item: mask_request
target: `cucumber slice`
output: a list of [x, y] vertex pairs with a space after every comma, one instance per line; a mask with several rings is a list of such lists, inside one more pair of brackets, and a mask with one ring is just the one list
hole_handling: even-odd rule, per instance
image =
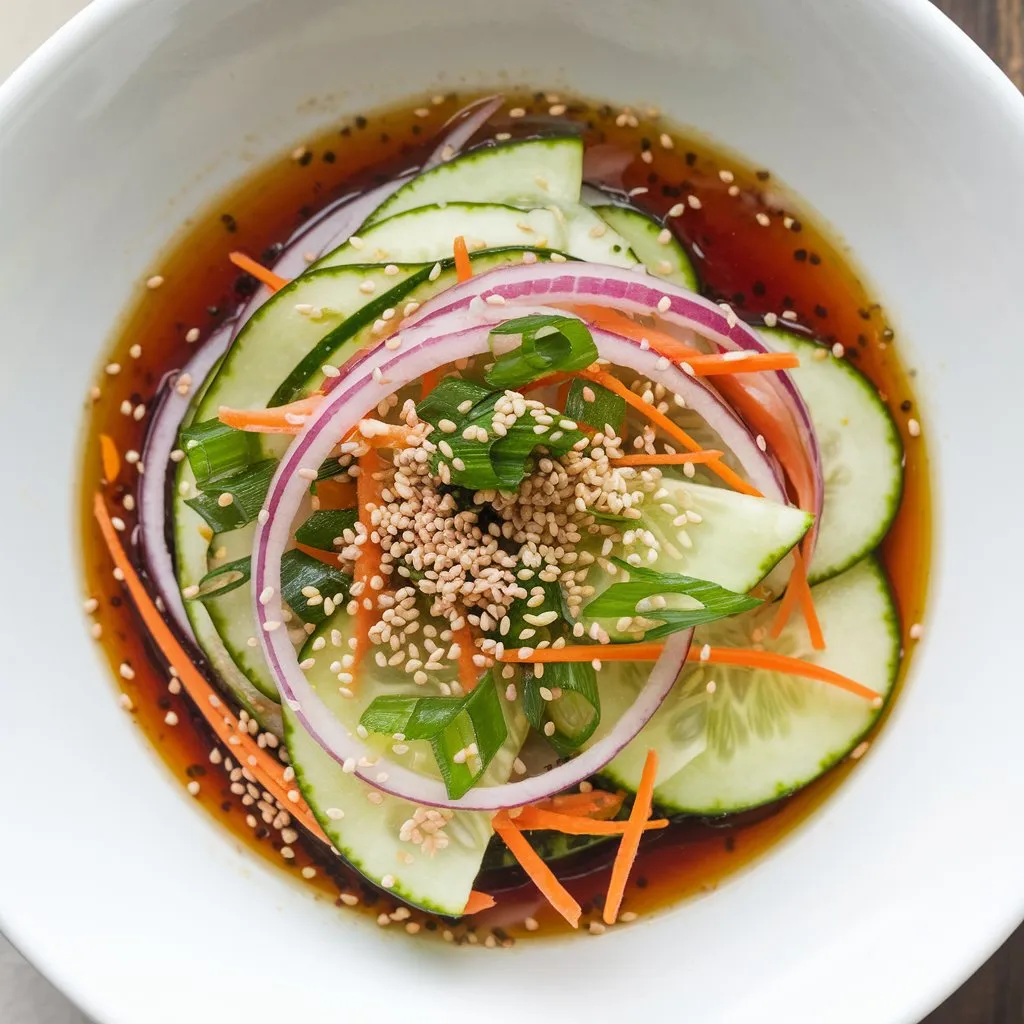
[[[286, 740], [299, 788], [335, 848], [349, 863], [378, 886], [390, 875], [388, 890], [407, 902], [442, 915], [458, 916], [462, 913], [492, 835], [491, 816], [488, 812], [454, 812], [442, 828], [448, 845], [431, 853], [430, 846], [399, 838], [403, 824], [424, 811], [409, 801], [383, 794], [379, 803], [370, 802], [371, 786], [347, 772], [308, 735], [289, 708], [284, 707]], [[450, 665], [441, 673], [431, 673], [427, 683], [418, 687], [401, 668], [380, 669], [369, 658], [362, 663], [356, 697], [342, 697], [331, 663], [349, 651], [348, 640], [353, 634], [353, 619], [340, 611], [315, 631], [300, 657], [317, 659], [308, 676], [318, 694], [339, 719], [355, 730], [360, 716], [372, 699], [383, 694], [438, 695], [438, 683], [453, 680], [457, 671]], [[484, 776], [483, 785], [506, 782], [526, 732], [526, 720], [516, 705], [502, 700], [510, 736]], [[423, 741], [405, 743], [409, 752], [396, 754], [389, 738], [372, 736], [366, 740], [403, 765], [436, 776], [436, 766], [428, 744]], [[318, 636], [327, 644], [320, 652], [313, 650]]]
[[[739, 593], [746, 593], [759, 583], [805, 534], [814, 518], [804, 511], [750, 495], [665, 476], [656, 501], [641, 506], [642, 518], [635, 523], [654, 534], [661, 548], [655, 567], [662, 571], [676, 572], [713, 582]], [[621, 523], [624, 539], [611, 553], [624, 560], [637, 553], [645, 566], [650, 548], [628, 523]], [[589, 571], [587, 581], [596, 590], [592, 601], [617, 580], [595, 564]], [[601, 624], [613, 639], [626, 640], [638, 638], [619, 631], [615, 620], [601, 619]], [[697, 515], [700, 520], [681, 527], [673, 525], [676, 517], [685, 512]], [[588, 626], [590, 622], [584, 607], [583, 618]]]
[[[702, 520], [684, 527], [693, 545], [688, 549], [679, 542], [680, 528], [672, 525], [676, 514], [657, 506], [645, 512], [641, 522], [659, 538], [662, 553], [657, 568], [710, 580], [742, 594], [755, 587], [803, 536], [813, 518], [801, 510], [738, 492], [665, 477], [663, 501], [675, 509], [696, 512]], [[703, 705], [703, 693], [692, 693], [679, 683], [638, 736], [601, 772], [616, 785], [636, 789], [649, 748], [659, 750], [659, 779], [666, 780], [704, 750], [704, 735], [694, 709]], [[646, 681], [650, 664], [608, 661], [597, 675], [603, 722], [590, 742], [594, 742], [629, 708]], [[587, 578], [599, 593], [615, 580], [599, 570]], [[617, 629], [615, 620], [601, 619], [601, 623], [614, 639], [638, 639]], [[620, 558], [634, 551], [646, 556], [646, 546], [633, 545], [623, 548]], [[656, 611], [647, 616], [656, 620]]]
[[555, 214], [545, 209], [522, 210], [512, 206], [481, 203], [451, 202], [406, 211], [376, 223], [357, 238], [358, 248], [354, 247], [350, 239], [321, 259], [313, 268], [366, 263], [407, 262], [430, 263], [452, 255], [453, 238], [462, 235], [470, 248], [476, 250], [528, 244], [543, 248], [565, 249], [566, 233]]
[[522, 206], [546, 206], [550, 204], [573, 204], [579, 202], [582, 178], [583, 142], [575, 136], [548, 139], [538, 139], [478, 148], [413, 179], [397, 191], [372, 213], [360, 231], [365, 231], [368, 226], [414, 208], [452, 202], [498, 203]]
[[794, 352], [802, 359], [799, 368], [790, 371], [807, 404], [819, 439], [825, 483], [824, 499], [815, 552], [808, 572], [812, 584], [831, 578], [855, 563], [877, 546], [888, 530], [899, 507], [903, 483], [903, 448], [893, 419], [873, 385], [846, 360], [833, 358], [828, 350], [814, 342], [781, 330], [761, 329], [766, 342], [771, 349]]
[[611, 226], [606, 223], [594, 210], [584, 204], [571, 204], [561, 208], [563, 227], [567, 236], [565, 251], [576, 258], [590, 262], [628, 268], [636, 265], [638, 260], [631, 249], [630, 242]]
[[[863, 738], [882, 712], [867, 701], [823, 683], [760, 670], [710, 665], [690, 670], [679, 688], [680, 714], [667, 717], [665, 734], [658, 744], [659, 754], [679, 736], [692, 737], [702, 732], [706, 748], [656, 788], [656, 803], [672, 812], [715, 814], [744, 810], [776, 800], [810, 783], [846, 756]], [[815, 607], [828, 640], [827, 651], [813, 651], [803, 621], [795, 617], [776, 641], [765, 641], [766, 649], [816, 662], [858, 681], [888, 699], [897, 676], [901, 653], [898, 617], [883, 570], [871, 556], [844, 573], [813, 588]], [[759, 610], [751, 615], [702, 628], [694, 642], [749, 647], [752, 630], [769, 622], [774, 610]], [[715, 683], [714, 693], [707, 693], [710, 681]]]
[[633, 208], [609, 204], [596, 207], [595, 212], [628, 243], [636, 257], [646, 266], [649, 273], [660, 278], [693, 291], [699, 291], [699, 282], [689, 255], [673, 234], [665, 245], [658, 240], [665, 225], [654, 218]]

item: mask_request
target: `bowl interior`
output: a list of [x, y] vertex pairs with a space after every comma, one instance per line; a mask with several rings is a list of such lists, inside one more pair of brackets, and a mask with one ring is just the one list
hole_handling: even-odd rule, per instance
[[[1015, 854], [1024, 839], [1024, 780], [1018, 750], [1024, 698], [1004, 640], [1015, 628], [1022, 560], [1014, 513], [1023, 495], [1010, 444], [1024, 425], [1015, 379], [1022, 359], [1012, 345], [1024, 228], [1024, 102], [986, 59], [923, 0], [820, 5], [801, 0], [579, 2], [357, 4], [348, 0], [99, 0], [0, 91], [0, 337], [5, 342], [0, 417], [12, 442], [0, 527], [5, 584], [0, 600], [7, 737], [9, 840], [0, 845], [0, 925], [100, 1022], [227, 1020], [311, 1019], [327, 1006], [354, 1017], [444, 1019], [460, 1007], [485, 1006], [492, 1021], [589, 1013], [605, 1020], [637, 1008], [675, 1009], [706, 1022], [902, 1020], [921, 1015], [992, 949], [1024, 913], [1024, 880]], [[169, 780], [121, 711], [81, 622], [75, 503], [81, 406], [118, 312], [154, 267], [161, 246], [187, 217], [252, 165], [340, 115], [439, 87], [506, 83], [567, 89], [620, 103], [651, 103], [776, 172], [841, 232], [898, 326], [898, 342], [915, 371], [937, 472], [936, 559], [927, 631], [901, 702], [876, 748], [836, 796], [764, 863], [714, 894], [634, 927], [557, 948], [537, 942], [494, 956], [405, 941], [316, 902], [234, 846]], [[564, 985], [564, 972], [584, 966], [603, 986]], [[516, 1000], [493, 999], [514, 983]]]

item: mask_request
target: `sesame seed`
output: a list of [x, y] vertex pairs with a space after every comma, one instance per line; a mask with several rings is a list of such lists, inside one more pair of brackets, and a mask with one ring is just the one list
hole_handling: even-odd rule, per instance
[[509, 110], [509, 116], [512, 118], [520, 118], [525, 116], [526, 112], [524, 108], [520, 107], [516, 107]]
[[173, 710], [167, 712], [164, 718], [165, 724], [172, 727], [177, 725], [179, 721], [177, 714]]
[[387, 874], [381, 878], [380, 883], [382, 887], [388, 889], [393, 888], [396, 883], [393, 875]]
[[188, 330], [185, 335], [185, 341], [190, 344], [195, 343], [200, 338], [200, 332], [198, 328], [193, 327]]
[[768, 215], [763, 212], [758, 212], [755, 216], [755, 220], [760, 226], [765, 227], [770, 226], [770, 219]]
[[135, 672], [129, 663], [123, 661], [119, 667], [119, 675], [126, 680], [131, 680], [135, 678]]
[[291, 154], [291, 159], [294, 161], [299, 161], [308, 153], [307, 146], [301, 145], [292, 150]]
[[106, 375], [115, 376], [120, 373], [121, 368], [120, 364], [111, 361], [105, 368]]
[[850, 752], [850, 758], [854, 760], [859, 760], [867, 751], [870, 745], [869, 741], [864, 740]]
[[920, 640], [923, 635], [923, 626], [919, 623], [913, 623], [909, 629], [909, 637], [913, 640]]
[[920, 424], [918, 420], [912, 418], [907, 421], [907, 429], [910, 436], [915, 438], [920, 436], [921, 430]]
[[187, 792], [194, 797], [199, 795], [200, 790], [200, 782], [193, 780], [186, 785]]
[[778, 322], [778, 318], [776, 314], [772, 312], [768, 312], [764, 314], [763, 318], [765, 326], [772, 328], [776, 326]]
[[693, 209], [702, 209], [702, 204], [700, 200], [697, 196], [691, 194], [686, 197], [687, 204]]
[[658, 311], [663, 313], [668, 311], [671, 307], [672, 303], [670, 297], [666, 295], [659, 300], [657, 306]]
[[125, 710], [130, 712], [134, 710], [134, 704], [130, 696], [125, 693], [120, 693], [118, 699], [119, 705]]
[[782, 319], [789, 321], [797, 321], [797, 315], [795, 311], [789, 310], [784, 310], [781, 315]]
[[164, 283], [164, 278], [162, 275], [156, 274], [147, 279], [146, 283], [146, 287], [151, 290], [155, 290], [161, 287]]
[[672, 232], [667, 228], [663, 228], [657, 236], [657, 242], [661, 245], [668, 245], [672, 239]]
[[543, 732], [545, 736], [550, 737], [555, 734], [555, 726], [553, 722], [549, 721], [545, 723], [543, 728]]

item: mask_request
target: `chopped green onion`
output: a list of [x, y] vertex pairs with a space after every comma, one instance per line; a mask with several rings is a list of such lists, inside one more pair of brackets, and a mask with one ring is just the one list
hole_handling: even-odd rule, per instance
[[[449, 375], [417, 406], [417, 414], [436, 428], [432, 439], [440, 449], [432, 456], [432, 470], [436, 473], [445, 464], [452, 485], [474, 490], [490, 489], [515, 490], [531, 468], [531, 454], [541, 445], [556, 457], [566, 453], [584, 436], [578, 430], [555, 427], [539, 434], [534, 431], [537, 422], [529, 414], [506, 428], [504, 437], [494, 430], [495, 407], [505, 392], [489, 390], [474, 382]], [[462, 436], [471, 427], [485, 432], [487, 440]], [[466, 413], [458, 411], [468, 401], [473, 403]], [[563, 414], [550, 410], [556, 422]]]
[[232, 475], [212, 482], [194, 498], [187, 499], [186, 503], [200, 515], [215, 533], [229, 532], [255, 520], [266, 496], [272, 478], [277, 467], [277, 462], [271, 459], [256, 463], [248, 468]]
[[[351, 580], [347, 575], [298, 550], [290, 550], [281, 558], [281, 597], [303, 621], [318, 623], [327, 618], [322, 599], [329, 598], [335, 604], [347, 600]], [[243, 558], [225, 564], [208, 572], [198, 584], [199, 592], [193, 599], [205, 601], [217, 598], [249, 582], [251, 578], [251, 558]], [[311, 591], [308, 596], [302, 592], [306, 588], [315, 588], [316, 594]]]
[[204, 601], [221, 596], [249, 582], [251, 575], [251, 561], [248, 556], [225, 564], [210, 571], [201, 579], [198, 585], [199, 592], [195, 595], [195, 599]]
[[[571, 383], [565, 406], [565, 415], [579, 423], [584, 423], [602, 432], [607, 424], [620, 434], [626, 415], [626, 403], [623, 398], [598, 384], [578, 378]], [[593, 400], [588, 400], [587, 394], [593, 395]]]
[[328, 600], [336, 606], [348, 600], [351, 578], [339, 569], [334, 568], [303, 552], [293, 549], [285, 552], [281, 560], [281, 597], [304, 622], [320, 623], [326, 619], [328, 614], [324, 606]]
[[559, 754], [565, 755], [576, 751], [593, 735], [601, 719], [600, 701], [595, 668], [589, 661], [547, 664], [542, 678], [533, 677], [524, 693], [542, 686], [553, 692], [561, 690], [561, 696], [545, 704], [547, 715], [556, 727], [556, 731], [548, 740]]
[[486, 382], [494, 387], [514, 389], [553, 373], [584, 369], [598, 358], [598, 352], [590, 331], [583, 322], [574, 317], [554, 314], [550, 315], [531, 315], [507, 321], [491, 329], [491, 336], [521, 335], [522, 341], [518, 347], [499, 356], [485, 375]]
[[368, 731], [385, 735], [403, 734], [408, 740], [426, 740], [430, 742], [450, 799], [462, 797], [480, 779], [507, 739], [507, 726], [495, 681], [491, 673], [487, 673], [478, 682], [475, 688], [464, 697], [422, 697], [391, 695], [374, 698], [361, 717], [360, 722]]
[[345, 530], [352, 530], [358, 519], [358, 509], [346, 509], [342, 510], [320, 510], [313, 512], [295, 532], [296, 541], [306, 546], [326, 551], [336, 551], [335, 539], [340, 538]]
[[[636, 567], [616, 557], [613, 562], [629, 574], [628, 582], [615, 583], [585, 608], [587, 618], [615, 618], [636, 616], [660, 624], [644, 631], [644, 641], [653, 641], [679, 631], [743, 613], [761, 604], [760, 599], [730, 591], [712, 582], [675, 573], [664, 573], [642, 567]], [[671, 606], [651, 599], [662, 598], [667, 595], [681, 595], [697, 604], [697, 607]]]
[[258, 435], [230, 427], [215, 418], [185, 427], [181, 432], [180, 444], [188, 459], [198, 486], [202, 489], [214, 481], [241, 472], [262, 458]]

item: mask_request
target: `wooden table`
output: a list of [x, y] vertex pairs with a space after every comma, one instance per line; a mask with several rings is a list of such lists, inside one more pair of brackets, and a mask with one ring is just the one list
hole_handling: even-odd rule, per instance
[[[1000, 950], [957, 992], [927, 1018], [924, 1024], [1024, 1024], [1024, 924]], [[933, 0], [936, 4], [985, 50], [1003, 69], [1019, 88], [1024, 89], [1024, 0]]]

